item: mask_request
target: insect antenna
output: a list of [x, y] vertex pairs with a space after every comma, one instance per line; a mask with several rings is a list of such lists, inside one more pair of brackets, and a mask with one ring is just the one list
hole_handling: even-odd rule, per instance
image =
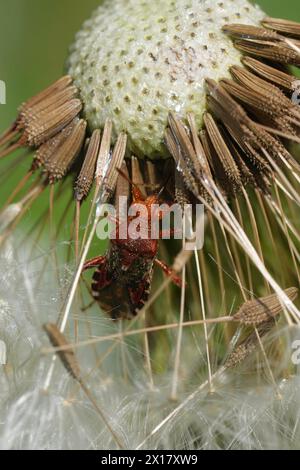
[[165, 180], [162, 186], [161, 187], [161, 188], [157, 194], [158, 199], [163, 193], [167, 187], [169, 182], [171, 178], [171, 174], [169, 174]]
[[[141, 192], [139, 186], [153, 186], [145, 183], [134, 183], [131, 178], [127, 175], [126, 175], [122, 169], [118, 168], [117, 170], [120, 175], [130, 184], [131, 184], [134, 189], [136, 189], [140, 194]], [[170, 180], [171, 176], [172, 175], [168, 175], [165, 181], [158, 192], [157, 193], [157, 197], [161, 196], [162, 192], [163, 193], [167, 186]]]

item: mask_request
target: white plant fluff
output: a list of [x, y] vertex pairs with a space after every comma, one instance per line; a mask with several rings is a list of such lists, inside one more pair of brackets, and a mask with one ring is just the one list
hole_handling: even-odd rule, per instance
[[[206, 378], [200, 375], [195, 378], [179, 395], [177, 403], [170, 401], [169, 378], [168, 372], [156, 379], [155, 387], [150, 387], [143, 364], [139, 359], [141, 352], [124, 343], [131, 370], [126, 380], [120, 376], [120, 357], [117, 353], [110, 360], [110, 373], [104, 370], [91, 367], [91, 352], [86, 348], [79, 348], [78, 353], [79, 363], [92, 373], [85, 374], [87, 385], [126, 449], [298, 449], [300, 440], [300, 420], [299, 375], [291, 375], [276, 386], [268, 379], [266, 371], [263, 378], [249, 372], [250, 359], [235, 371], [222, 372], [216, 375], [213, 394], [209, 392]], [[11, 245], [1, 255], [1, 265], [6, 268], [1, 270], [0, 307], [0, 336], [7, 346], [7, 365], [0, 367], [1, 394], [0, 399], [0, 449], [117, 449], [116, 444], [92, 405], [73, 378], [67, 373], [57, 356], [50, 382], [48, 375], [55, 356], [44, 354], [42, 349], [50, 346], [43, 331], [42, 324], [48, 321], [55, 321], [60, 308], [59, 283], [68, 283], [68, 273], [58, 282], [49, 256], [42, 283], [36, 290], [35, 285], [44, 268], [46, 255], [41, 255], [31, 262], [25, 263], [26, 251], [22, 250], [22, 258], [18, 259], [20, 252]], [[286, 368], [290, 359], [291, 341], [299, 336], [299, 329], [286, 329], [273, 334], [286, 340], [286, 353], [276, 367], [278, 372]], [[108, 324], [99, 311], [99, 322], [95, 321], [97, 336], [108, 331]], [[87, 339], [83, 329], [79, 338]], [[70, 271], [64, 267], [65, 274]]]
[[[0, 215], [0, 449], [91, 449], [95, 450], [136, 449], [189, 450], [244, 449], [300, 449], [299, 372], [293, 352], [299, 333], [300, 312], [295, 304], [299, 282], [299, 238], [295, 217], [299, 205], [299, 162], [288, 152], [287, 141], [298, 142], [300, 111], [287, 94], [294, 90], [295, 76], [284, 65], [299, 65], [299, 23], [265, 17], [260, 8], [245, 0], [155, 0], [105, 0], [80, 30], [71, 49], [66, 75], [21, 106], [17, 119], [0, 137], [0, 160], [22, 147], [35, 152], [31, 168], [12, 191]], [[203, 203], [207, 211], [204, 250], [188, 250], [184, 241], [161, 242], [155, 253], [130, 239], [106, 252], [105, 258], [88, 261], [94, 247], [99, 257], [102, 246], [95, 236], [102, 214], [101, 203], [124, 193], [130, 203], [131, 187], [176, 201], [183, 206], [187, 200]], [[21, 234], [21, 221], [35, 204], [40, 204], [30, 223]], [[1, 170], [2, 182], [22, 160], [23, 155]], [[122, 314], [123, 300], [129, 306], [131, 321]], [[152, 270], [157, 261], [168, 275]], [[50, 234], [45, 252], [43, 238], [47, 228]], [[281, 256], [288, 269], [282, 270]], [[149, 210], [148, 198], [142, 201]]]

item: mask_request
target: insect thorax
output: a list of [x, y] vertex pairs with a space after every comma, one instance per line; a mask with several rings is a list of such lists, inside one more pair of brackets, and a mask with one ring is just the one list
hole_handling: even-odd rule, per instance
[[[113, 279], [115, 279], [122, 284], [131, 285], [137, 285], [144, 279], [150, 276], [153, 268], [154, 259], [146, 258], [139, 254], [135, 255], [126, 251], [124, 248], [121, 249], [112, 243], [107, 255], [109, 271]], [[131, 263], [127, 263], [129, 259]]]

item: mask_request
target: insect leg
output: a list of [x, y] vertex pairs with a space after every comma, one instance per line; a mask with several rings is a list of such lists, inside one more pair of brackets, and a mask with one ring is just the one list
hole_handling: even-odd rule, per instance
[[104, 256], [99, 256], [87, 261], [84, 265], [83, 270], [83, 271], [97, 267], [98, 267], [106, 263], [106, 257]]
[[180, 277], [176, 275], [174, 271], [162, 261], [156, 258], [155, 261], [156, 265], [160, 267], [167, 276], [171, 277], [172, 280], [174, 284], [175, 284], [179, 287], [182, 287], [182, 281]]
[[87, 305], [82, 307], [81, 310], [82, 312], [86, 312], [87, 311], [91, 308], [93, 307], [93, 306], [96, 302], [96, 300], [94, 300]]

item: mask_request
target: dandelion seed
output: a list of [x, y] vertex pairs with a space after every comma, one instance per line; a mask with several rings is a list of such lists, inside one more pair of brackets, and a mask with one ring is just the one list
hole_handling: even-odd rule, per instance
[[[282, 306], [278, 297], [276, 294], [275, 294], [259, 299], [251, 300], [245, 303], [233, 317], [235, 321], [239, 321], [246, 325], [255, 325], [266, 322], [271, 318], [275, 318], [282, 310]], [[291, 301], [293, 301], [297, 298], [298, 294], [298, 288], [291, 288], [284, 291]]]

